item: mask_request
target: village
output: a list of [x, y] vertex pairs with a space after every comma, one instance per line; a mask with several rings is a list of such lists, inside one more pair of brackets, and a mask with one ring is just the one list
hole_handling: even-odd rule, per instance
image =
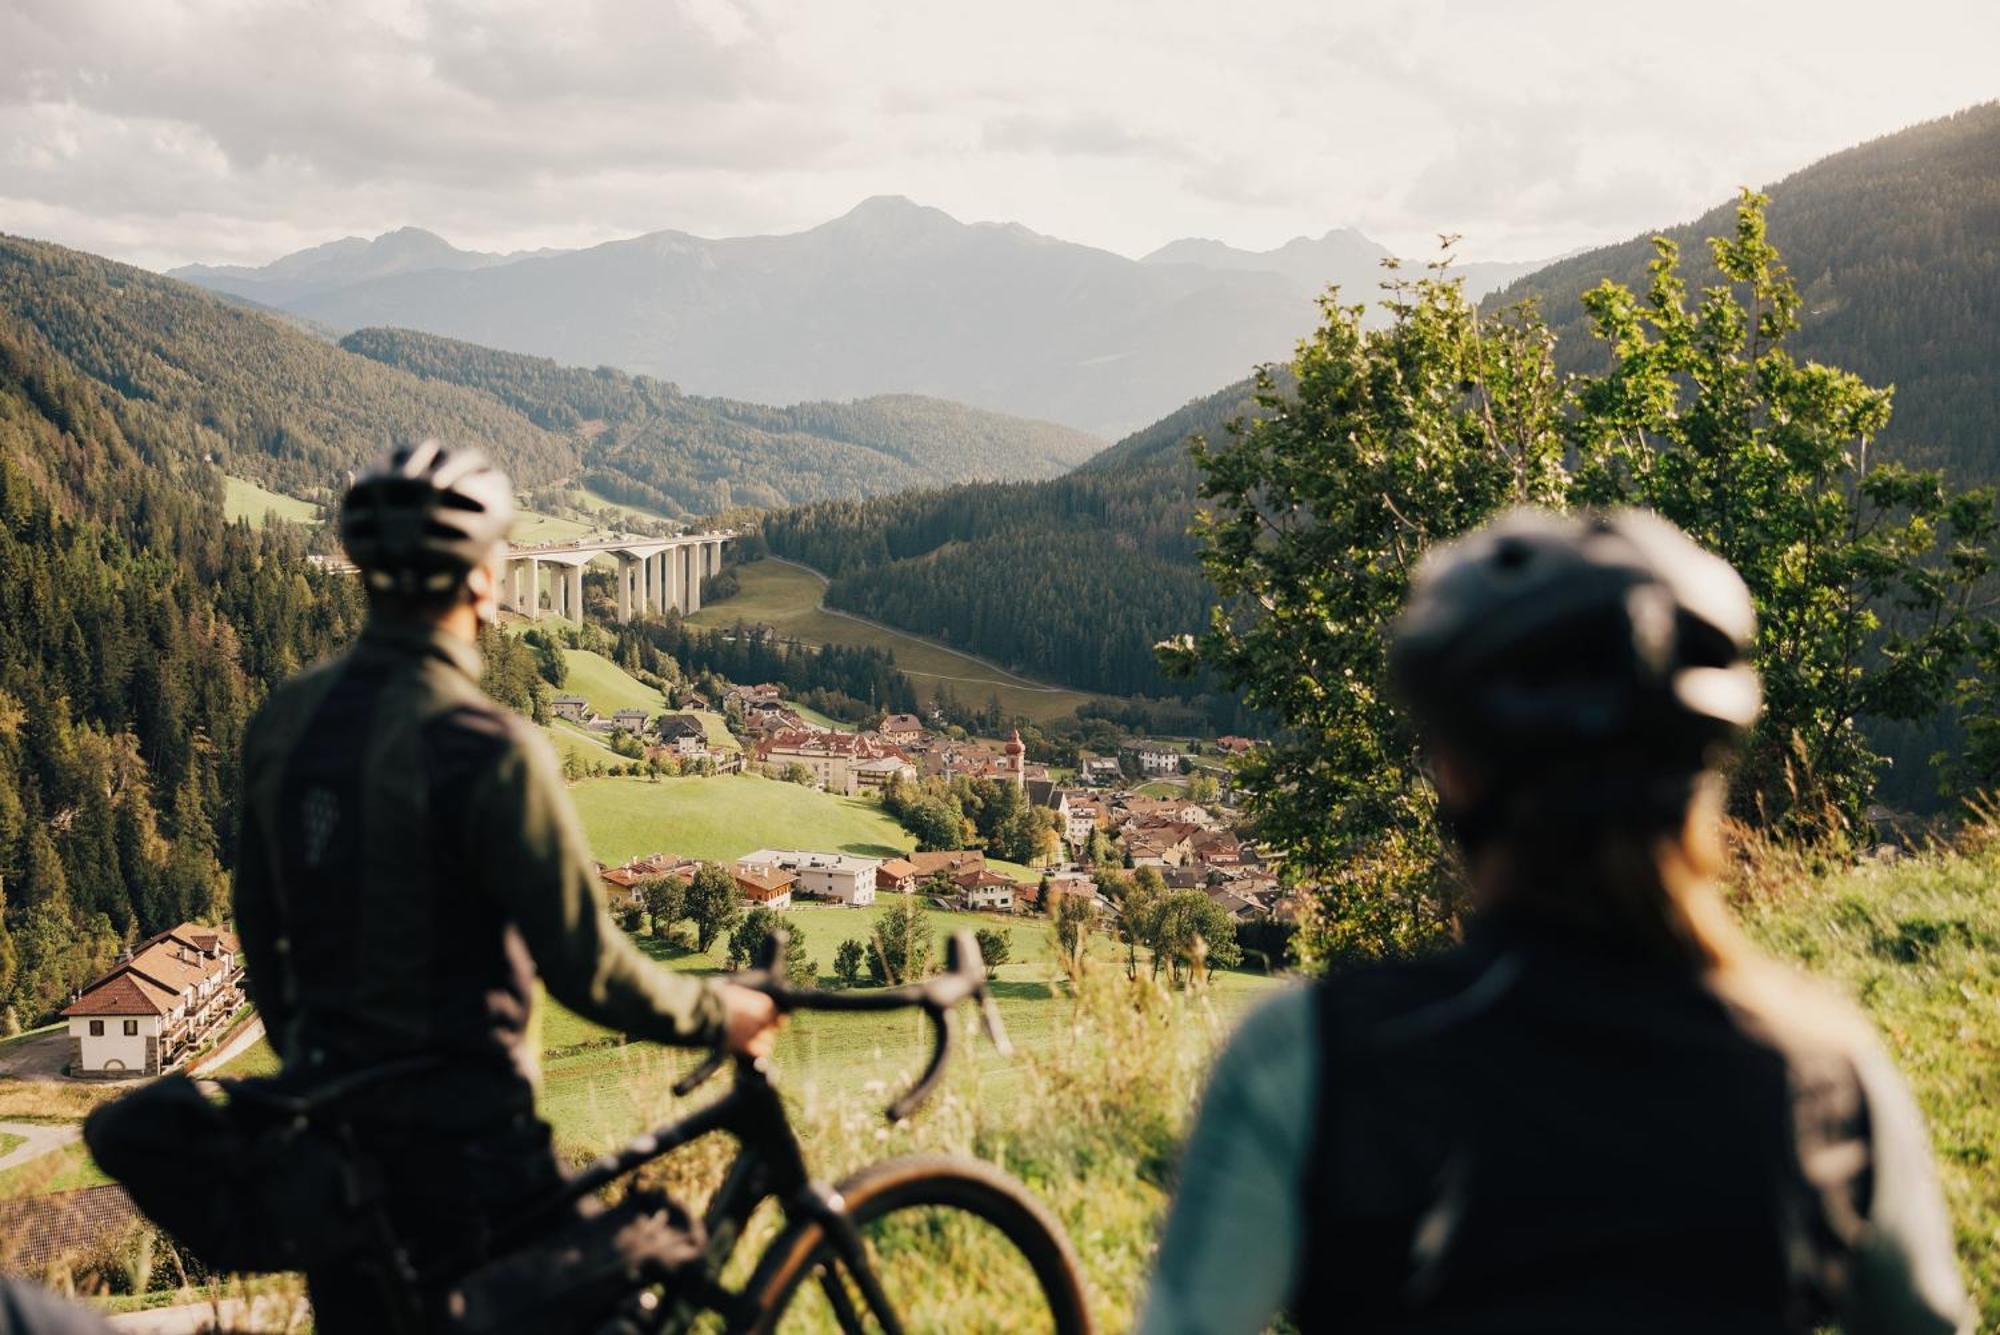
[[[1183, 744], [1135, 740], [1114, 756], [1083, 755], [1070, 772], [1028, 760], [1018, 729], [1001, 745], [951, 734], [913, 713], [889, 714], [869, 728], [849, 732], [813, 722], [787, 703], [779, 686], [732, 686], [722, 694], [721, 711], [742, 737], [742, 752], [714, 747], [700, 718], [679, 711], [648, 718], [637, 708], [598, 719], [578, 696], [559, 697], [555, 704], [574, 723], [619, 737], [645, 738], [646, 758], [705, 763], [700, 773], [733, 773], [748, 765], [772, 779], [801, 783], [838, 795], [886, 800], [924, 784], [959, 779], [1012, 786], [1050, 834], [1024, 877], [1005, 873], [978, 847], [923, 848], [900, 857], [871, 857], [833, 850], [761, 849], [738, 858], [730, 869], [747, 904], [780, 910], [800, 899], [865, 908], [881, 893], [920, 894], [936, 908], [1008, 913], [1049, 913], [1057, 896], [1079, 896], [1108, 914], [1117, 912], [1100, 891], [1100, 871], [1154, 869], [1168, 890], [1200, 890], [1238, 921], [1294, 921], [1298, 905], [1258, 853], [1235, 832], [1238, 816], [1226, 800], [1227, 770], [1215, 761], [1197, 769]], [[702, 861], [661, 849], [600, 870], [610, 904], [635, 909], [637, 887], [659, 875], [691, 880]], [[1219, 756], [1244, 753], [1254, 744], [1248, 738], [1224, 737], [1213, 745]], [[710, 708], [707, 699], [689, 691], [680, 698], [685, 708]]]
[[[1052, 915], [1065, 897], [1100, 930], [1115, 932], [1121, 907], [1105, 886], [1149, 868], [1167, 891], [1200, 891], [1238, 925], [1271, 924], [1282, 936], [1296, 920], [1299, 902], [1236, 827], [1241, 819], [1228, 800], [1226, 759], [1255, 745], [1243, 737], [1220, 738], [1202, 765], [1184, 744], [1134, 739], [1116, 755], [1082, 755], [1072, 771], [1029, 760], [1018, 730], [1001, 744], [965, 737], [912, 713], [886, 715], [872, 727], [849, 732], [813, 721], [787, 701], [780, 686], [729, 686], [716, 702], [685, 688], [665, 713], [632, 707], [599, 716], [580, 695], [558, 695], [551, 704], [555, 716], [678, 773], [703, 776], [751, 772], [836, 795], [884, 802], [956, 780], [1011, 787], [1044, 835], [1033, 859], [1010, 863], [977, 846], [917, 849], [896, 857], [812, 848], [759, 848], [726, 864], [744, 908], [783, 912], [800, 903], [867, 909], [882, 895], [913, 895], [937, 910], [1006, 915]], [[185, 924], [138, 943], [64, 1007], [64, 1075], [93, 1080], [157, 1076], [196, 1061], [245, 1009], [240, 954], [233, 936], [221, 929]], [[689, 885], [706, 861], [663, 848], [614, 864], [596, 864], [607, 904], [628, 928], [643, 920], [648, 883], [667, 877]], [[692, 711], [719, 711], [741, 747], [717, 746], [702, 718]]]

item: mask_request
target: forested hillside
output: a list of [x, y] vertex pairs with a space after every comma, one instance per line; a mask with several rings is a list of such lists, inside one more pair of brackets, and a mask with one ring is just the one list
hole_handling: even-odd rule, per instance
[[[1792, 339], [1797, 355], [1857, 372], [1872, 383], [1895, 386], [1894, 417], [1881, 442], [1888, 454], [1917, 466], [1944, 467], [1965, 480], [2000, 480], [2000, 101], [1881, 138], [1822, 160], [1768, 188], [1770, 237], [1782, 252], [1803, 297], [1802, 326]], [[1648, 236], [1555, 263], [1487, 299], [1490, 306], [1534, 297], [1559, 335], [1559, 364], [1572, 370], [1601, 368], [1604, 352], [1589, 339], [1579, 296], [1607, 277], [1641, 291], [1654, 252]], [[1728, 231], [1732, 206], [1724, 203], [1696, 221], [1664, 232], [1681, 247], [1693, 287], [1717, 281], [1703, 238]]]
[[381, 453], [391, 441], [431, 435], [481, 442], [527, 487], [569, 476], [580, 466], [574, 439], [541, 428], [489, 397], [463, 387], [425, 382], [317, 340], [284, 320], [209, 296], [191, 286], [81, 252], [11, 237], [0, 237], [0, 321], [33, 329], [77, 373], [99, 383], [151, 446], [191, 459], [207, 458], [225, 470], [294, 496], [327, 499], [344, 472]]
[[1248, 385], [1237, 385], [1195, 402], [1124, 440], [1065, 478], [1037, 484], [973, 485], [862, 501], [808, 506], [771, 516], [764, 527], [773, 551], [821, 570], [831, 578], [826, 602], [1076, 686], [1116, 694], [1186, 694], [1199, 688], [1163, 678], [1150, 649], [1158, 637], [1190, 628], [1204, 617], [1211, 591], [1196, 565], [1188, 529], [1193, 513], [1193, 472], [1184, 448], [1192, 432], [1218, 433], [1249, 407]]
[[[142, 345], [91, 342], [117, 322], [82, 322], [67, 331], [97, 362], [131, 371], [128, 394], [81, 376], [18, 312], [22, 248], [4, 247], [10, 308], [0, 314], [0, 890], [0, 1029], [34, 1022], [112, 959], [121, 944], [181, 920], [212, 916], [225, 886], [221, 862], [234, 841], [236, 765], [243, 725], [269, 683], [347, 640], [358, 623], [358, 593], [351, 579], [320, 575], [304, 561], [295, 531], [260, 532], [222, 522], [220, 475], [201, 456], [228, 440], [247, 450], [256, 435], [232, 436], [212, 422], [169, 361], [142, 354]], [[204, 302], [218, 332], [231, 327]], [[134, 304], [156, 297], [140, 286]]]
[[684, 394], [671, 383], [606, 367], [590, 370], [408, 330], [369, 328], [343, 338], [342, 348], [422, 377], [480, 389], [546, 429], [584, 437], [584, 482], [604, 497], [671, 513], [708, 514], [739, 507], [768, 507], [836, 497], [864, 496], [958, 481], [1054, 477], [1097, 451], [1103, 442], [1082, 432], [917, 396], [882, 396], [850, 403], [805, 403], [782, 408]]
[[[1104, 691], [1157, 693], [1181, 689], [1158, 675], [1149, 648], [1162, 635], [1197, 628], [1206, 618], [1210, 588], [1194, 568], [1185, 529], [1194, 511], [1194, 475], [1183, 450], [1190, 433], [1217, 434], [1248, 406], [1247, 381], [1205, 398], [1116, 444], [1066, 478], [1031, 486], [958, 488], [855, 505], [813, 507], [773, 517], [767, 525], [773, 549], [833, 576], [827, 601], [1072, 685]], [[1805, 299], [1804, 325], [1792, 339], [1799, 353], [1895, 386], [1894, 415], [1879, 455], [1945, 467], [1967, 481], [2000, 479], [2000, 159], [2000, 105], [1994, 103], [1833, 156], [1771, 188], [1770, 229]], [[1607, 276], [1642, 289], [1651, 245], [1643, 239], [1558, 263], [1490, 299], [1489, 305], [1538, 296], [1560, 333], [1560, 361], [1570, 369], [1601, 368], [1604, 354], [1582, 322], [1576, 294]], [[1700, 238], [1729, 231], [1731, 206], [1677, 231], [1694, 273], [1712, 273]]]

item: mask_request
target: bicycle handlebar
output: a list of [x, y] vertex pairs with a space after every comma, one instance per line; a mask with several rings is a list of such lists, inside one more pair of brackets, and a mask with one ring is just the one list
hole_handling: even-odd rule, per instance
[[[727, 981], [765, 993], [782, 1013], [797, 1011], [861, 1011], [922, 1010], [932, 1027], [932, 1052], [919, 1079], [884, 1111], [891, 1122], [902, 1121], [928, 1098], [948, 1061], [953, 1040], [947, 1013], [968, 999], [978, 1002], [983, 1029], [1002, 1056], [1013, 1051], [989, 989], [983, 961], [974, 934], [961, 930], [946, 941], [945, 972], [927, 979], [877, 991], [849, 993], [794, 986], [783, 977], [783, 963], [790, 936], [781, 928], [767, 937], [755, 968], [730, 975]], [[720, 1047], [673, 1086], [675, 1095], [685, 1097], [718, 1073], [727, 1057]]]

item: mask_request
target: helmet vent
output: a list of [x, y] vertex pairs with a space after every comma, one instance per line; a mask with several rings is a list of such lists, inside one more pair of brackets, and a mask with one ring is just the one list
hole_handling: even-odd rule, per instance
[[1510, 539], [1506, 539], [1497, 544], [1493, 557], [1493, 563], [1498, 569], [1511, 573], [1518, 572], [1528, 564], [1532, 557], [1532, 552], [1528, 544]]

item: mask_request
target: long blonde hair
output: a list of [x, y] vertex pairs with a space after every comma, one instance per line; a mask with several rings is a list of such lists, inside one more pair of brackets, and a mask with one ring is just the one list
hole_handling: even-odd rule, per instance
[[1742, 965], [1757, 956], [1722, 900], [1718, 884], [1727, 864], [1722, 827], [1726, 786], [1721, 776], [1710, 773], [1697, 778], [1678, 824], [1667, 822], [1648, 827], [1608, 822], [1593, 828], [1523, 821], [1493, 848], [1485, 877], [1500, 887], [1494, 897], [1515, 911], [1573, 930], [1601, 944], [1612, 953], [1663, 964], [1685, 965], [1704, 971], [1721, 971]]

